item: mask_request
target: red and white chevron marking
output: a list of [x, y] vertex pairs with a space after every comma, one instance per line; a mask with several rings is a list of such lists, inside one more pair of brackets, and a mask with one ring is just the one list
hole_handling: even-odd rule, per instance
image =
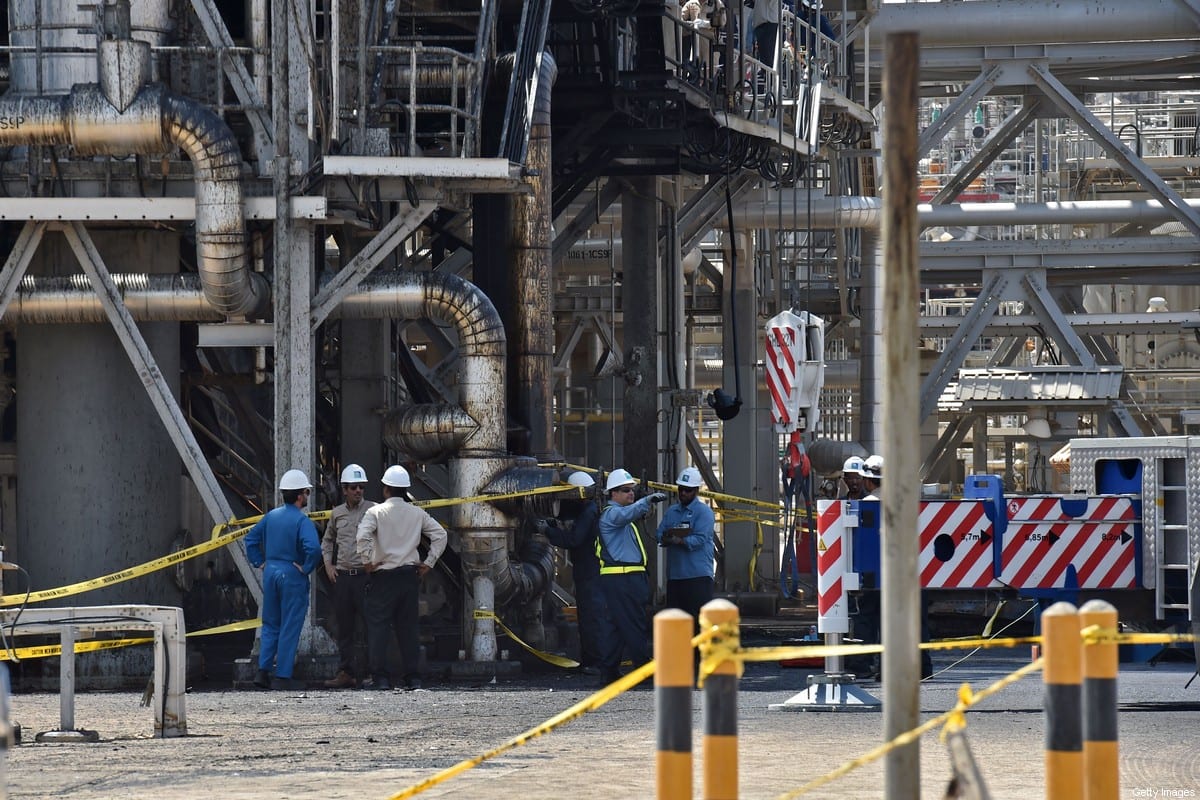
[[848, 564], [845, 505], [843, 501], [821, 500], [818, 504], [817, 580], [818, 586], [818, 632], [823, 633], [849, 633], [849, 617], [844, 578]]
[[[1068, 567], [1075, 567], [1079, 589], [1116, 589], [1137, 588], [1135, 569], [1136, 520], [1132, 499], [1124, 497], [1063, 498], [1059, 497], [1022, 497], [1008, 499], [1008, 527], [1003, 537], [1001, 563], [1001, 582], [1016, 588], [1060, 588], [1065, 586]], [[1075, 514], [1077, 504], [1082, 507], [1081, 513]]]
[[984, 588], [995, 584], [993, 549], [994, 524], [986, 515], [984, 502], [977, 500], [922, 501], [919, 517], [920, 542], [919, 565], [922, 588]]
[[766, 384], [771, 397], [771, 416], [778, 432], [789, 432], [796, 427], [793, 393], [796, 387], [797, 375], [796, 350], [798, 333], [796, 328], [789, 326], [772, 326], [767, 328], [766, 337]]

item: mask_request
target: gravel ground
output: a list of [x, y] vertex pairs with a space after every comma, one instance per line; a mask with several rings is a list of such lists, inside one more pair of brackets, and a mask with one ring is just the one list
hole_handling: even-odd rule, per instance
[[[313, 691], [289, 692], [194, 690], [187, 695], [188, 738], [152, 739], [153, 716], [135, 693], [86, 693], [77, 695], [76, 724], [100, 732], [99, 744], [33, 744], [33, 733], [58, 727], [58, 701], [54, 694], [24, 694], [13, 697], [13, 718], [23, 726], [26, 742], [9, 753], [6, 778], [11, 798], [71, 797], [76, 798], [385, 798], [461, 760], [477, 756], [587, 697], [589, 678], [547, 673], [483, 686], [431, 681], [422, 692]], [[654, 691], [638, 688], [564, 727], [423, 792], [422, 797], [599, 799], [655, 796]], [[767, 709], [804, 689], [804, 671], [749, 663], [739, 692], [740, 784], [742, 798], [777, 798], [879, 743], [883, 716], [876, 712], [786, 713]], [[1183, 690], [1193, 665], [1176, 662], [1123, 667], [1120, 688], [1122, 798], [1195, 797], [1200, 793], [1200, 755], [1195, 732], [1200, 726], [1200, 680]], [[1042, 794], [1041, 679], [1034, 675], [987, 700], [968, 716], [967, 735], [994, 798], [1025, 798]], [[1028, 653], [990, 652], [977, 655], [922, 684], [923, 718], [949, 709], [963, 680], [978, 689], [1026, 662]], [[812, 797], [882, 798], [883, 767], [877, 762], [810, 793]], [[941, 798], [950, 774], [945, 748], [932, 734], [922, 739], [922, 797]], [[697, 796], [701, 788], [701, 692], [693, 700]], [[951, 660], [943, 655], [935, 664], [946, 669]], [[878, 683], [863, 686], [879, 697]]]

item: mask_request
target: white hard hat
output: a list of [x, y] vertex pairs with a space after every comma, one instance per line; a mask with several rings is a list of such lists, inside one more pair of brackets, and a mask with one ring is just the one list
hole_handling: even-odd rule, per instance
[[345, 467], [341, 474], [340, 481], [343, 484], [360, 483], [366, 483], [368, 480], [364, 469], [360, 466], [356, 464], [350, 464]]
[[568, 477], [567, 482], [571, 485], [586, 488], [591, 487], [595, 485], [595, 480], [589, 473], [582, 471], [575, 471]]
[[702, 484], [702, 480], [701, 475], [698, 469], [694, 467], [687, 467], [680, 472], [675, 484], [681, 487], [698, 489]]
[[851, 456], [845, 460], [842, 470], [843, 473], [857, 474], [861, 475], [864, 474], [864, 466], [863, 459], [858, 456]]
[[626, 470], [621, 467], [609, 473], [604, 491], [609, 492], [616, 488], [627, 485], [637, 483], [636, 479]]
[[882, 476], [884, 461], [883, 457], [879, 455], [871, 455], [864, 463], [864, 469], [867, 477], [878, 478]]
[[407, 470], [403, 467], [399, 465], [388, 466], [381, 479], [383, 484], [396, 488], [407, 488], [411, 486], [411, 479]]
[[312, 485], [304, 472], [298, 469], [290, 469], [283, 474], [280, 480], [279, 487], [280, 491], [293, 490], [311, 489]]

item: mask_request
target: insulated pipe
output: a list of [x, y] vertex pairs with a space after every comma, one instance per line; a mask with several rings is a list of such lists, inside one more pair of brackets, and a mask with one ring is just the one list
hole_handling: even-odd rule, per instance
[[[505, 385], [506, 336], [501, 318], [489, 298], [475, 286], [453, 274], [404, 272], [388, 274], [360, 286], [359, 291], [347, 297], [331, 316], [383, 318], [429, 318], [453, 325], [459, 337], [459, 384], [461, 410], [479, 426], [462, 440], [455, 457], [449, 461], [452, 495], [463, 497], [482, 495], [492, 479], [509, 468], [506, 445], [506, 412], [504, 392], [497, 390]], [[550, 583], [539, 567], [540, 557], [532, 564], [511, 563], [507, 549], [511, 525], [506, 515], [492, 503], [455, 505], [451, 510], [451, 525], [460, 535], [460, 551], [466, 580], [477, 589], [472, 595], [476, 611], [495, 610], [483, 607], [479, 589], [499, 606], [526, 598]], [[471, 659], [478, 662], [494, 661], [498, 657], [494, 630], [490, 620], [472, 620]]]
[[440, 404], [419, 404], [388, 412], [383, 425], [383, 441], [388, 448], [397, 452], [403, 461], [432, 462], [443, 461], [460, 447], [462, 443], [478, 429], [476, 422], [459, 407]]
[[29, 145], [71, 145], [80, 156], [163, 153], [175, 146], [182, 148], [193, 162], [196, 205], [195, 221], [198, 267], [206, 298], [223, 317], [250, 316], [259, 310], [266, 295], [265, 283], [249, 271], [240, 184], [241, 160], [236, 138], [221, 118], [199, 104], [153, 85], [143, 89], [124, 112], [116, 111], [97, 85], [76, 85], [67, 96], [12, 96], [0, 99], [0, 118], [10, 122], [0, 128], [0, 146]]
[[1042, 0], [977, 0], [967, 3], [956, 3], [950, 8], [945, 3], [881, 4], [869, 24], [871, 39], [879, 50], [889, 33], [919, 31], [921, 47], [1040, 44], [1051, 42], [1121, 42], [1194, 38], [1196, 21], [1187, 3], [1176, 0], [1056, 0], [1052, 4]]

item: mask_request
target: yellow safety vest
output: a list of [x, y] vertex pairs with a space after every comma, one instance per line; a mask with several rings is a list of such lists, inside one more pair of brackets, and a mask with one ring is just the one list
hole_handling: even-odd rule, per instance
[[597, 535], [596, 544], [596, 554], [600, 564], [600, 574], [623, 574], [641, 572], [645, 572], [646, 552], [636, 523], [630, 523], [634, 532], [634, 537], [641, 553], [641, 564], [635, 564], [607, 565], [604, 556], [602, 537]]

